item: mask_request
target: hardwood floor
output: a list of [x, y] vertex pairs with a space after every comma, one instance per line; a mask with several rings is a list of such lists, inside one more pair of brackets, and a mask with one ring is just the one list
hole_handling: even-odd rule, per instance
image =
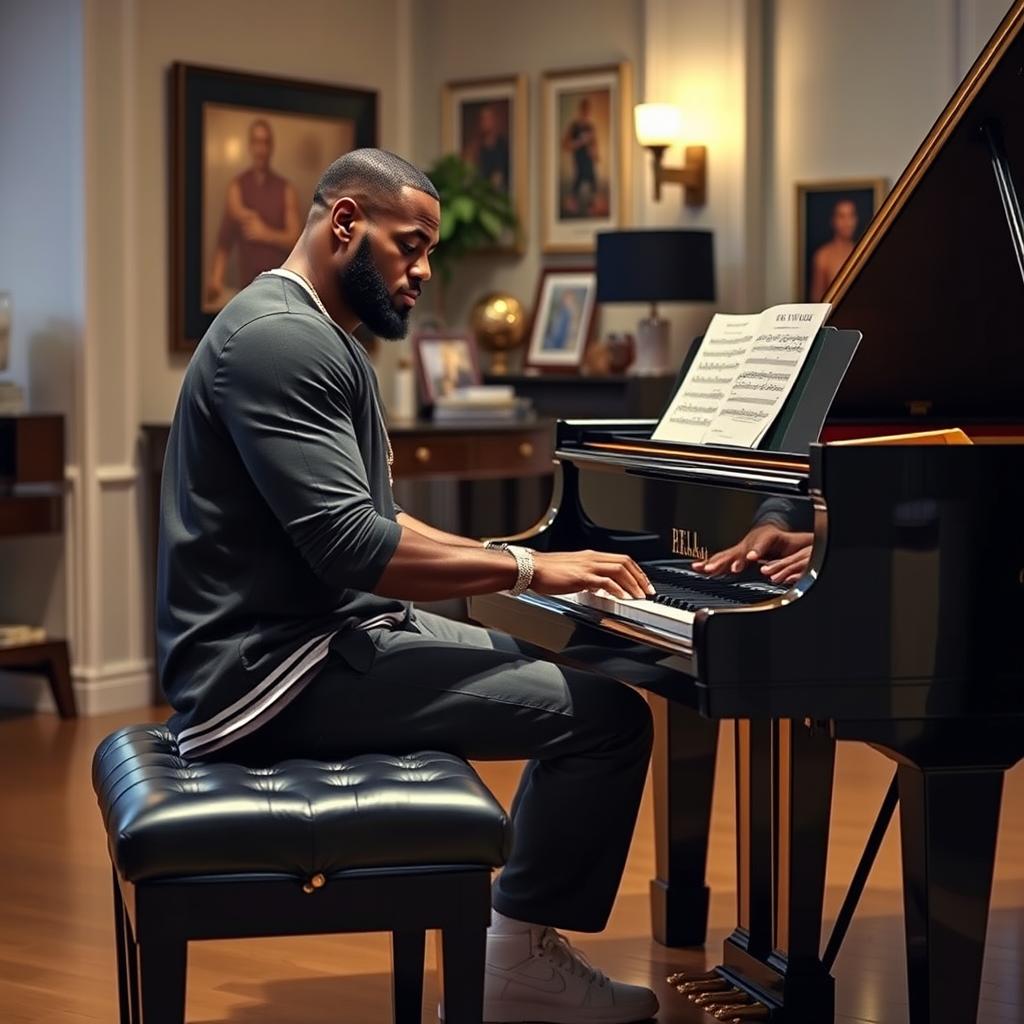
[[[0, 1023], [41, 1022], [64, 1024], [115, 1020], [114, 960], [108, 861], [90, 780], [91, 752], [104, 735], [121, 724], [163, 717], [158, 709], [67, 722], [48, 715], [10, 715], [0, 719], [0, 1011]], [[195, 943], [190, 948], [188, 1019], [191, 1024], [358, 1024], [389, 1019], [389, 956], [385, 935]], [[650, 798], [646, 798], [611, 926], [601, 935], [573, 936], [596, 964], [623, 980], [653, 984], [662, 1000], [661, 1024], [708, 1022], [663, 982], [670, 970], [716, 963], [733, 918], [732, 730], [725, 729], [721, 746], [709, 870], [713, 890], [712, 925], [706, 950], [666, 950], [650, 940], [646, 889], [654, 861]], [[903, 1024], [906, 1020], [898, 825], [894, 822], [837, 965], [838, 1020], [844, 1024]], [[1024, 773], [1020, 767], [1007, 777], [979, 1021], [985, 1024], [1020, 1024], [1024, 1017]], [[891, 763], [864, 746], [840, 746], [826, 912], [834, 915], [892, 772]], [[509, 801], [519, 766], [495, 762], [477, 767], [500, 800]], [[429, 974], [425, 1020], [431, 1020], [436, 993], [435, 976]]]

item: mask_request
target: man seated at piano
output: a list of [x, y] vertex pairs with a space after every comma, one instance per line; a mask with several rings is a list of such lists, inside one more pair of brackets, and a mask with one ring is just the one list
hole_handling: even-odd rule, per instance
[[736, 544], [710, 555], [707, 559], [693, 562], [692, 569], [710, 575], [737, 575], [760, 564], [760, 572], [774, 584], [788, 585], [797, 582], [807, 571], [813, 547], [813, 508], [808, 500], [771, 497], [762, 502], [750, 529]]
[[511, 811], [514, 839], [510, 855], [493, 888], [491, 925], [486, 938], [484, 1020], [627, 1024], [652, 1017], [659, 1003], [649, 988], [609, 980], [554, 928], [600, 932], [606, 923], [621, 880], [647, 772], [653, 732], [649, 706], [638, 692], [602, 674], [554, 665], [506, 634], [424, 612], [411, 603], [500, 592], [556, 594], [603, 589], [623, 598], [641, 598], [655, 592], [643, 570], [626, 555], [595, 551], [543, 552], [455, 536], [425, 524], [395, 506], [391, 483], [391, 453], [373, 369], [353, 333], [361, 323], [385, 340], [403, 338], [439, 238], [440, 206], [436, 189], [420, 171], [393, 154], [367, 148], [344, 155], [323, 173], [301, 236], [283, 265], [259, 276], [221, 309], [186, 370], [167, 450], [162, 487], [157, 609], [160, 681], [175, 712], [170, 723], [185, 758], [262, 765], [303, 757], [331, 761], [357, 753], [444, 750], [469, 759], [527, 760]]

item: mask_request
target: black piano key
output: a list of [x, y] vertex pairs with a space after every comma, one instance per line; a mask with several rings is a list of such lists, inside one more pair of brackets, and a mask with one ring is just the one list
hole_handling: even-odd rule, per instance
[[776, 586], [761, 578], [751, 578], [751, 573], [759, 571], [755, 568], [742, 576], [724, 576], [708, 577], [690, 570], [688, 561], [670, 562], [641, 563], [657, 592], [651, 600], [682, 610], [696, 611], [701, 608], [732, 607], [761, 603], [784, 593], [787, 588]]

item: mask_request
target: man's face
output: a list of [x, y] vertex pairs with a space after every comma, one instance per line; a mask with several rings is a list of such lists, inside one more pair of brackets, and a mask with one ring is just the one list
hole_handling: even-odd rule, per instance
[[497, 132], [497, 120], [494, 108], [488, 105], [481, 108], [479, 118], [479, 125], [482, 136], [494, 136]]
[[364, 228], [352, 254], [339, 272], [341, 290], [352, 311], [378, 337], [395, 340], [405, 336], [411, 311], [419, 297], [423, 283], [430, 279], [429, 255], [437, 245], [440, 220], [440, 203], [425, 193], [408, 187], [403, 189], [399, 200], [389, 207], [365, 211]]
[[845, 241], [853, 240], [858, 224], [858, 217], [855, 204], [850, 200], [841, 200], [835, 205], [831, 220], [832, 225], [835, 236]]
[[589, 99], [581, 99], [579, 106], [579, 114], [582, 120], [590, 117], [591, 105]]
[[264, 171], [269, 165], [273, 149], [273, 138], [269, 127], [261, 122], [257, 122], [251, 126], [249, 134], [249, 147], [251, 160], [254, 167]]

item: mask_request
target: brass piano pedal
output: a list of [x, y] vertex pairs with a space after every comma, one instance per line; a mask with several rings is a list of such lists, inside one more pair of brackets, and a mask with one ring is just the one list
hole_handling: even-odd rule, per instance
[[712, 980], [686, 982], [676, 987], [678, 991], [694, 1001], [698, 996], [708, 993], [724, 991], [732, 987], [729, 982], [717, 976]]
[[739, 1000], [732, 1004], [716, 1007], [707, 1011], [718, 1020], [725, 1021], [731, 1021], [735, 1019], [735, 1011], [748, 1007], [752, 1004], [751, 998], [747, 995], [743, 1001]]
[[738, 989], [731, 987], [725, 990], [703, 993], [693, 999], [693, 1003], [710, 1011], [713, 1008], [738, 1002], [743, 993]]
[[770, 1011], [768, 1007], [761, 1004], [756, 1003], [752, 1005], [740, 1006], [731, 1012], [731, 1016], [720, 1018], [725, 1020], [729, 1020], [731, 1024], [742, 1024], [743, 1021], [750, 1020], [769, 1020], [770, 1016]]
[[676, 972], [667, 977], [668, 984], [676, 986], [689, 982], [697, 982], [718, 979], [720, 975], [715, 971], [703, 972], [705, 973]]

